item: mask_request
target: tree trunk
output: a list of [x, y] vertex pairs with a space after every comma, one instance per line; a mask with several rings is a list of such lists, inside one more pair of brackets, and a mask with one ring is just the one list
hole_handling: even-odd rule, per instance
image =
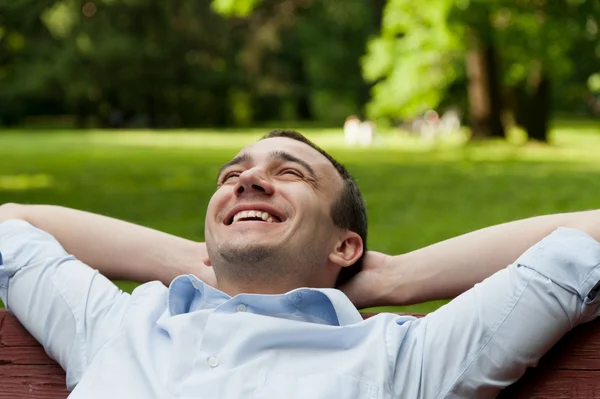
[[156, 106], [156, 102], [153, 93], [146, 93], [146, 103], [147, 123], [149, 128], [158, 128], [158, 122]]
[[541, 66], [536, 66], [530, 75], [529, 79], [525, 79], [513, 88], [513, 104], [512, 108], [516, 124], [524, 128], [527, 133], [529, 140], [541, 142], [548, 142], [548, 134], [549, 122], [551, 111], [551, 82], [549, 76], [543, 72]]
[[486, 64], [488, 69], [488, 79], [487, 84], [488, 84], [491, 108], [490, 123], [490, 132], [492, 137], [505, 138], [505, 132], [502, 120], [502, 112], [503, 106], [502, 101], [502, 97], [499, 80], [499, 65], [495, 46], [491, 45], [485, 49]]
[[529, 118], [527, 118], [528, 124], [525, 128], [527, 132], [529, 140], [537, 141], [547, 143], [548, 141], [548, 131], [551, 108], [551, 95], [550, 81], [548, 77], [543, 75], [540, 79], [531, 97], [531, 104]]
[[301, 121], [308, 121], [313, 119], [313, 115], [310, 102], [310, 94], [309, 83], [305, 68], [305, 63], [301, 58], [295, 65], [294, 81], [296, 85], [296, 90], [295, 111], [297, 119]]
[[309, 121], [313, 119], [312, 114], [310, 107], [310, 102], [307, 93], [303, 93], [297, 98], [296, 105], [296, 113], [298, 120], [303, 121]]
[[471, 48], [467, 55], [468, 92], [469, 106], [469, 117], [472, 134], [472, 139], [482, 139], [494, 137], [505, 138], [505, 133], [501, 118], [502, 103], [498, 78], [498, 70], [495, 47], [491, 44], [485, 46], [481, 44], [475, 32], [470, 30]]
[[75, 127], [78, 129], [83, 129], [87, 128], [87, 120], [88, 114], [86, 105], [83, 100], [78, 100], [75, 107]]

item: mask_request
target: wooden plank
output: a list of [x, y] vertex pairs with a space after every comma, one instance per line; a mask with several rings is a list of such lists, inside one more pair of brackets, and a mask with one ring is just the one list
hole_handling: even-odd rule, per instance
[[0, 399], [63, 399], [67, 398], [69, 393], [64, 387], [64, 381], [59, 383], [60, 377], [55, 377], [52, 379], [38, 378], [34, 379], [18, 378], [10, 379], [0, 376]]
[[[3, 374], [6, 370], [3, 366], [0, 370], [0, 399], [19, 399], [23, 398], [34, 399], [66, 399], [69, 393], [66, 388], [64, 373], [47, 374], [39, 370], [22, 371], [17, 373], [22, 375], [7, 375]], [[46, 366], [46, 370], [54, 368]]]
[[14, 365], [4, 364], [0, 365], [0, 376], [9, 377], [19, 377], [42, 376], [60, 376], [64, 383], [65, 373], [63, 370], [58, 364], [55, 363], [50, 365]]
[[576, 328], [569, 333], [560, 341], [540, 361], [538, 368], [545, 369], [595, 370], [600, 371], [600, 319], [595, 321], [581, 325]]
[[0, 309], [0, 346], [39, 346], [38, 342], [33, 338], [13, 315], [7, 313], [4, 309]]
[[39, 344], [35, 346], [0, 346], [0, 365], [4, 364], [25, 365], [53, 365], [57, 363], [48, 356], [44, 350]]

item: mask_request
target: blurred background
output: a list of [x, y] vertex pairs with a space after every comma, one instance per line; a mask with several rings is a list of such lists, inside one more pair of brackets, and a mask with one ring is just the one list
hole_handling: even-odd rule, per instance
[[[201, 241], [205, 208], [215, 186], [216, 170], [242, 147], [274, 128], [296, 128], [337, 157], [357, 177], [370, 211], [370, 248], [397, 254], [491, 224], [546, 213], [600, 208], [600, 0], [338, 0], [0, 0], [0, 202], [61, 204], [117, 217]], [[427, 312], [443, 302], [408, 309]], [[121, 283], [128, 291], [134, 285]]]

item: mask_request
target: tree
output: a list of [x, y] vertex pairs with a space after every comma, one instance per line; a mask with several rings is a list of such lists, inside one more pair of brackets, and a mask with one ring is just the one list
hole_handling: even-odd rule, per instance
[[455, 7], [449, 19], [462, 28], [456, 30], [466, 37], [466, 67], [468, 80], [469, 122], [471, 129], [471, 138], [476, 139], [481, 139], [493, 137], [498, 138], [504, 138], [505, 132], [501, 116], [503, 105], [500, 84], [500, 73], [496, 33], [492, 26], [491, 16], [492, 10], [489, 3], [471, 2], [468, 7], [469, 13]]
[[369, 41], [367, 52], [363, 62], [364, 77], [369, 81], [373, 82], [372, 99], [367, 108], [367, 113], [374, 118], [411, 118], [428, 109], [435, 108], [442, 100], [445, 91], [456, 78], [459, 73], [459, 65], [456, 61], [458, 55], [462, 54], [462, 44], [448, 22], [453, 5], [453, 0], [434, 0], [427, 3], [419, 3], [408, 0], [389, 0], [384, 10], [380, 36]]
[[[578, 73], [576, 65], [581, 62], [589, 63], [590, 57], [583, 53], [575, 54], [573, 50], [575, 46], [590, 42], [600, 44], [598, 35], [589, 33], [590, 23], [597, 24], [596, 18], [600, 13], [600, 3], [594, 0], [562, 1], [523, 1], [515, 2], [502, 1], [495, 15], [495, 26], [503, 53], [505, 71], [503, 76], [505, 89], [511, 99], [511, 106], [516, 122], [525, 129], [530, 140], [547, 142], [549, 121], [553, 103], [560, 102], [560, 98], [567, 89], [564, 82], [571, 82], [575, 87], [584, 88], [590, 72]], [[593, 65], [600, 66], [600, 53], [591, 58]], [[553, 93], [553, 87], [562, 89]]]
[[[548, 121], [551, 113], [552, 89], [573, 75], [573, 60], [585, 58], [570, 52], [572, 46], [590, 35], [590, 26], [597, 26], [596, 16], [600, 15], [599, 2], [591, 0], [569, 0], [555, 1], [523, 0], [516, 2], [509, 0], [435, 0], [424, 5], [405, 0], [389, 0], [385, 10], [381, 37], [371, 40], [364, 64], [364, 75], [375, 84], [369, 110], [372, 116], [388, 118], [411, 118], [429, 108], [435, 108], [441, 103], [453, 83], [462, 79], [468, 82], [470, 122], [474, 138], [503, 136], [501, 115], [505, 106], [504, 98], [508, 99], [517, 123], [523, 126], [532, 140], [547, 141]], [[579, 86], [583, 88], [589, 76], [579, 76]], [[590, 40], [598, 43], [597, 33]], [[598, 56], [593, 63], [598, 65]]]
[[[39, 112], [38, 106], [49, 103], [49, 93], [54, 89], [50, 80], [54, 67], [51, 61], [55, 46], [39, 16], [53, 2], [49, 0], [38, 1], [30, 0], [14, 0], [14, 1], [0, 3], [0, 124], [17, 124], [23, 115]], [[38, 92], [45, 92], [46, 96], [37, 96], [37, 101], [32, 101]]]
[[90, 1], [68, 0], [17, 0], [0, 3], [0, 123], [18, 123], [29, 115], [40, 112], [75, 115], [79, 126], [169, 126], [228, 125], [287, 119], [314, 120], [339, 123], [347, 114], [359, 112], [368, 99], [368, 85], [363, 79], [358, 61], [364, 50], [368, 36], [377, 33], [383, 0], [377, 0], [372, 4], [359, 0], [350, 0], [342, 4], [335, 0], [316, 1], [312, 0], [215, 0], [211, 2], [187, 2], [180, 0]]
[[316, 119], [338, 123], [350, 113], [362, 113], [361, 109], [368, 99], [368, 85], [363, 79], [358, 61], [363, 53], [369, 36], [378, 33], [384, 1], [380, 0], [370, 3], [359, 0], [349, 0], [342, 3], [335, 0], [285, 0], [281, 1], [267, 0], [253, 3], [251, 8], [242, 2], [215, 0], [212, 5], [230, 17], [244, 19], [246, 30], [245, 41], [241, 51], [244, 72], [254, 84], [251, 95], [259, 111], [258, 120], [273, 119], [273, 110], [279, 107], [287, 108], [294, 119], [307, 120]]

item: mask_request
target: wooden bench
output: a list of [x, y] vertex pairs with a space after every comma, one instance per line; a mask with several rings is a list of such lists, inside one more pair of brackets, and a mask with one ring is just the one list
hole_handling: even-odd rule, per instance
[[[600, 319], [574, 329], [565, 337], [542, 359], [537, 367], [528, 371], [524, 377], [501, 394], [499, 398], [565, 398], [586, 399], [600, 396]], [[65, 388], [65, 376], [63, 370], [47, 356], [41, 347], [25, 330], [13, 316], [0, 309], [0, 398], [5, 399], [34, 398], [43, 399], [66, 398], [69, 393]], [[373, 314], [364, 314], [365, 319]]]

